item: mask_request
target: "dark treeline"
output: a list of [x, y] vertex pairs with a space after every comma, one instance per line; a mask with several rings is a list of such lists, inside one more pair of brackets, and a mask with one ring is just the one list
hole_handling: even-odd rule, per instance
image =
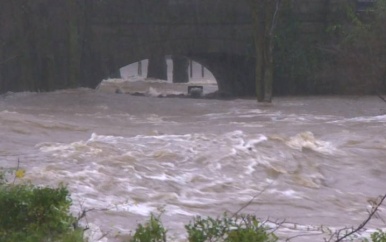
[[[56, 1], [42, 0], [31, 1], [27, 0], [3, 0], [0, 9], [0, 92], [29, 90], [36, 91], [47, 91], [57, 89], [81, 86], [93, 85], [93, 78], [96, 73], [84, 73], [86, 63], [96, 63], [87, 60], [96, 58], [87, 46], [87, 39], [90, 32], [87, 23], [87, 12], [93, 10], [85, 7], [88, 0], [60, 0]], [[93, 69], [102, 71], [102, 67]]]
[[[300, 8], [289, 1], [283, 0], [274, 39], [275, 45], [274, 58], [275, 62], [274, 81], [274, 94], [365, 94], [386, 93], [386, 24], [386, 0], [369, 1], [347, 0], [325, 0], [317, 7], [321, 10], [319, 18], [323, 20], [304, 25], [300, 20], [299, 15], [294, 14]], [[299, 32], [309, 32], [318, 28], [320, 25], [319, 31], [314, 31], [312, 35], [306, 34], [299, 36]], [[309, 16], [303, 15], [304, 18], [317, 18], [317, 16]]]
[[[376, 3], [363, 9], [355, 0], [325, 0], [315, 1], [281, 0], [279, 15], [273, 37], [273, 95], [304, 94], [368, 94], [385, 91], [386, 84], [386, 0], [377, 0]], [[66, 0], [3, 0], [0, 9], [0, 93], [8, 91], [45, 91], [82, 86], [94, 87], [104, 78], [117, 71], [115, 52], [111, 51], [111, 57], [98, 53], [99, 49], [104, 48], [107, 38], [99, 41], [95, 38], [96, 31], [91, 22], [99, 18], [98, 13], [115, 21], [116, 16], [113, 11], [119, 12], [130, 20], [132, 16], [126, 16], [120, 6], [124, 1]], [[149, 17], [164, 18], [155, 12], [159, 7], [153, 7], [148, 11], [146, 6], [138, 4], [138, 8], [131, 12], [141, 17], [145, 13], [149, 12]], [[127, 42], [142, 42], [141, 38], [132, 34], [127, 37]], [[249, 61], [256, 57], [257, 52], [252, 51], [245, 56]], [[168, 32], [159, 30], [157, 34], [168, 37]], [[125, 5], [134, 5], [141, 1], [127, 1]], [[245, 7], [246, 15], [254, 15], [247, 12], [251, 8]], [[248, 2], [261, 0], [247, 0], [244, 5], [248, 7]], [[180, 2], [168, 1], [174, 5]], [[222, 5], [216, 5], [220, 12]], [[103, 28], [99, 31], [109, 31], [109, 29]], [[210, 0], [220, 4], [220, 0]], [[166, 16], [171, 20], [176, 16]], [[133, 34], [137, 27], [133, 24]], [[143, 45], [144, 50], [151, 48]], [[121, 36], [125, 33], [113, 33]], [[231, 17], [239, 21], [237, 16]], [[170, 53], [154, 53], [158, 54], [172, 54]], [[161, 4], [160, 0], [154, 3]], [[218, 53], [219, 57], [224, 53]], [[253, 72], [244, 74], [249, 75]]]

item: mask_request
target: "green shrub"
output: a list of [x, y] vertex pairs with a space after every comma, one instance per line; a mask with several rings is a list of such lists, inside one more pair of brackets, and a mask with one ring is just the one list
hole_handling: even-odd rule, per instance
[[0, 172], [0, 186], [6, 183], [6, 182], [5, 171], [4, 173], [1, 169]]
[[[381, 230], [379, 230], [375, 232], [370, 235], [371, 241], [372, 242], [386, 242], [386, 233]], [[364, 242], [369, 242], [369, 240], [367, 239], [365, 239]]]
[[196, 217], [192, 222], [185, 226], [188, 233], [188, 238], [189, 242], [209, 242], [213, 241], [236, 242], [273, 242], [277, 241], [277, 237], [261, 224], [255, 216], [245, 215], [238, 216], [231, 218], [225, 214], [220, 218], [214, 219], [210, 217], [203, 219], [200, 217]]
[[249, 215], [243, 215], [243, 216], [236, 218], [235, 224], [237, 224], [237, 228], [230, 231], [226, 240], [224, 241], [231, 242], [274, 242], [278, 240], [278, 238], [272, 232], [268, 232], [267, 228], [262, 225], [255, 216]]
[[7, 169], [0, 167], [0, 186], [7, 184], [8, 180], [8, 177], [14, 173], [14, 170], [16, 171], [16, 169], [11, 169]]
[[134, 234], [131, 240], [129, 241], [134, 242], [166, 242], [166, 235], [167, 231], [163, 226], [161, 221], [160, 220], [160, 216], [156, 217], [152, 214], [151, 213], [150, 219], [145, 225], [139, 224], [138, 225]]
[[69, 192], [65, 186], [59, 186], [58, 188], [38, 187], [28, 184], [8, 184], [3, 181], [0, 185], [0, 241], [5, 242], [31, 242], [54, 241], [72, 242], [83, 241], [83, 229], [79, 228], [75, 229], [78, 220], [68, 212], [71, 205], [71, 201], [69, 197]]
[[232, 220], [225, 215], [221, 218], [214, 219], [210, 217], [204, 219], [198, 216], [191, 222], [185, 226], [188, 234], [188, 238], [189, 242], [195, 242], [214, 241], [219, 239], [223, 239], [224, 237], [229, 231], [232, 224]]

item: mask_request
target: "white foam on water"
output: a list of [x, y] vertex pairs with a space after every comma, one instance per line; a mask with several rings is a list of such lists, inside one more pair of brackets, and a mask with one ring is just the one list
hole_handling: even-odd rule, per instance
[[[291, 218], [303, 224], [279, 233], [282, 235], [307, 233], [307, 224], [341, 225], [342, 221], [354, 226], [366, 212], [366, 198], [382, 192], [384, 181], [385, 134], [384, 123], [386, 115], [382, 114], [380, 105], [369, 103], [357, 108], [332, 99], [330, 107], [325, 107], [323, 98], [313, 97], [310, 101], [300, 98], [278, 99], [270, 106], [256, 104], [254, 100], [236, 100], [225, 102], [216, 100], [160, 99], [127, 96], [97, 92], [87, 89], [77, 89], [47, 93], [32, 93], [1, 95], [0, 119], [2, 135], [0, 164], [5, 167], [14, 166], [19, 156], [22, 168], [27, 170], [25, 180], [31, 180], [32, 184], [54, 186], [61, 182], [68, 184], [74, 204], [74, 210], [79, 209], [79, 203], [83, 203], [85, 208], [108, 209], [95, 217], [89, 216], [96, 235], [90, 241], [97, 241], [102, 233], [108, 232], [111, 223], [125, 234], [130, 226], [126, 222], [145, 221], [151, 211], [157, 212], [159, 207], [164, 207], [166, 215], [176, 214], [163, 220], [168, 229], [184, 231], [183, 225], [174, 225], [189, 220], [192, 215], [218, 215], [225, 211], [233, 211], [242, 206], [256, 194], [265, 190], [248, 210], [277, 218]], [[169, 83], [147, 83], [131, 81], [127, 87], [124, 81], [114, 81], [123, 88], [139, 87], [146, 92], [150, 86], [161, 93]], [[180, 113], [181, 105], [185, 105], [184, 112]], [[13, 132], [19, 129], [29, 132]]]
[[113, 136], [103, 135], [99, 135], [95, 133], [92, 133], [90, 139], [88, 139], [86, 143], [99, 142], [101, 142], [111, 144], [116, 144], [120, 141], [123, 141], [125, 138], [121, 136]]
[[154, 213], [158, 210], [156, 206], [150, 206], [149, 204], [143, 203], [133, 203], [129, 204], [123, 204], [115, 205], [116, 210], [119, 211], [127, 211], [131, 213], [143, 216], [149, 216], [149, 214]]
[[[146, 78], [145, 78], [141, 76], [135, 75], [131, 75], [133, 76], [129, 76], [126, 78], [110, 78], [102, 80], [101, 84], [110, 83], [123, 84], [121, 83], [132, 82], [145, 81]], [[157, 80], [150, 80], [150, 79], [147, 81], [152, 82]]]
[[331, 154], [335, 152], [336, 148], [329, 142], [316, 139], [313, 133], [309, 131], [307, 131], [298, 134], [289, 138], [290, 139], [285, 142], [291, 148], [299, 150], [308, 149], [325, 154]]
[[294, 199], [303, 199], [304, 197], [304, 195], [302, 193], [295, 191], [291, 189], [285, 190], [280, 190], [273, 188], [269, 189], [268, 188], [267, 192], [270, 193], [281, 195], [287, 198]]
[[165, 215], [171, 216], [176, 215], [183, 215], [189, 217], [193, 217], [199, 215], [196, 213], [189, 212], [185, 210], [178, 206], [172, 205], [168, 204], [170, 205], [167, 205], [163, 208], [165, 212]]
[[91, 147], [86, 143], [88, 142], [80, 141], [78, 142], [74, 142], [69, 144], [51, 143], [45, 142], [47, 143], [41, 143], [36, 145], [35, 147], [38, 148], [41, 152], [48, 153], [52, 153], [52, 155], [56, 157], [67, 158], [71, 157], [71, 156], [79, 154], [82, 157], [90, 156], [94, 156], [99, 154], [103, 151], [102, 150], [97, 148]]
[[[36, 146], [41, 153], [55, 157], [62, 157], [62, 161], [55, 162], [55, 170], [40, 171], [40, 175], [35, 173], [36, 178], [40, 176], [50, 179], [71, 181], [69, 185], [75, 202], [82, 201], [85, 207], [101, 209], [106, 208], [113, 211], [134, 214], [145, 217], [152, 213], [156, 213], [163, 204], [167, 215], [195, 216], [199, 210], [209, 207], [220, 207], [224, 204], [242, 200], [248, 200], [251, 194], [257, 194], [269, 183], [276, 181], [265, 176], [264, 170], [270, 168], [281, 174], [288, 176], [287, 171], [291, 168], [276, 159], [287, 160], [292, 154], [273, 152], [266, 149], [274, 140], [263, 134], [248, 134], [240, 129], [220, 134], [205, 133], [178, 134], [160, 134], [156, 132], [150, 135], [122, 136], [91, 134], [88, 139], [67, 143], [42, 142]], [[295, 150], [308, 149], [314, 149], [319, 152], [328, 146], [327, 142], [317, 140], [311, 132], [304, 132], [288, 139], [284, 137], [280, 142]], [[305, 196], [300, 192], [290, 188], [277, 188], [276, 186], [265, 191], [280, 199], [301, 199]], [[78, 166], [80, 169], [69, 172], [60, 171], [69, 166]], [[224, 192], [230, 194], [223, 197], [219, 195]], [[261, 176], [261, 181], [255, 179]]]
[[241, 150], [247, 149], [251, 149], [257, 145], [268, 140], [268, 139], [265, 135], [259, 134], [258, 133], [257, 138], [246, 139], [242, 139], [238, 140], [240, 141], [239, 145], [236, 146], [237, 149], [243, 149]]
[[12, 114], [16, 115], [20, 113], [14, 111], [2, 110], [4, 111], [0, 111], [0, 115], [2, 116], [3, 115], [7, 117], [8, 115]]
[[157, 88], [149, 87], [148, 91], [145, 93], [149, 96], [151, 96], [156, 97], [161, 95], [163, 94], [156, 89]]
[[376, 116], [362, 116], [358, 117], [341, 119], [337, 120], [330, 121], [329, 123], [344, 124], [348, 122], [351, 123], [351, 122], [356, 123], [373, 123], [375, 122], [382, 123], [386, 122], [386, 115], [378, 115]]
[[88, 241], [93, 242], [108, 242], [108, 238], [106, 238], [105, 234], [102, 230], [101, 232], [100, 226], [97, 225], [93, 223], [88, 223], [84, 225], [86, 227], [87, 225], [88, 229], [86, 230], [85, 231], [85, 237]]
[[108, 79], [101, 82], [97, 88], [97, 90], [102, 92], [117, 93], [142, 94], [146, 96], [153, 97], [164, 97], [170, 95], [187, 95], [188, 87], [190, 85], [202, 85], [205, 94], [210, 93], [218, 90], [216, 82], [208, 80], [195, 80], [191, 82], [185, 83], [172, 83], [171, 80], [146, 79], [136, 76], [134, 76], [127, 79]]

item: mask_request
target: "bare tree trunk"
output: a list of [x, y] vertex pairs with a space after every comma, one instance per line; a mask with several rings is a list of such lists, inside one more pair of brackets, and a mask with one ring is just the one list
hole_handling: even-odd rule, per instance
[[255, 28], [254, 35], [255, 48], [256, 60], [255, 79], [256, 97], [258, 102], [262, 102], [264, 100], [263, 85], [263, 80], [264, 70], [263, 65], [264, 61], [262, 53], [264, 48], [264, 43], [261, 33], [262, 35], [262, 24], [260, 14], [260, 1], [256, 0], [249, 0], [251, 5], [254, 28]]
[[69, 7], [68, 5], [69, 27], [69, 55], [68, 53], [69, 59], [69, 83], [68, 83], [70, 87], [75, 87], [79, 85], [80, 70], [81, 58], [81, 47], [79, 41], [80, 37], [79, 32], [79, 22], [77, 10], [77, 5], [75, 0], [68, 1]]
[[274, 39], [274, 33], [276, 26], [281, 0], [267, 0], [266, 7], [265, 5], [266, 10], [265, 23], [265, 41], [264, 62], [265, 66], [264, 75], [264, 102], [272, 102], [272, 90], [274, 74], [274, 61], [273, 57]]
[[256, 53], [256, 93], [258, 102], [272, 102], [273, 71], [274, 71], [273, 65], [273, 36], [276, 25], [278, 14], [280, 7], [281, 0], [250, 0], [250, 1], [255, 29], [254, 33], [254, 37]]

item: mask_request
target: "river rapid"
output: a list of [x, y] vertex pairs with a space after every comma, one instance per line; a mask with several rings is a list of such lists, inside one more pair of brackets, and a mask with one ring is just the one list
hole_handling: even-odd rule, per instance
[[[186, 237], [183, 226], [195, 216], [217, 216], [225, 212], [235, 212], [249, 202], [255, 195], [259, 194], [242, 212], [255, 214], [263, 220], [280, 221], [285, 219], [286, 223], [276, 232], [282, 240], [295, 235], [304, 234], [308, 236], [294, 238], [290, 241], [322, 241], [326, 234], [317, 236], [317, 227], [323, 225], [332, 229], [359, 225], [367, 216], [370, 203], [386, 192], [386, 124], [386, 103], [374, 96], [349, 97], [345, 96], [278, 97], [270, 104], [259, 104], [252, 99], [218, 100], [183, 98], [165, 98], [153, 97], [162, 93], [162, 84], [140, 83], [141, 87], [147, 87], [147, 96], [136, 96], [115, 93], [116, 86], [99, 90], [83, 89], [65, 90], [46, 93], [9, 93], [0, 95], [0, 167], [15, 168], [19, 158], [21, 167], [27, 171], [23, 180], [30, 180], [33, 184], [55, 186], [61, 183], [67, 184], [72, 196], [74, 214], [85, 208], [96, 210], [88, 212], [86, 224], [91, 228], [87, 231], [90, 241], [121, 241], [153, 212], [157, 214], [163, 209], [162, 221], [169, 231], [170, 241], [183, 241]], [[385, 227], [381, 219], [374, 218], [366, 228]], [[116, 85], [123, 83], [111, 81]]]

